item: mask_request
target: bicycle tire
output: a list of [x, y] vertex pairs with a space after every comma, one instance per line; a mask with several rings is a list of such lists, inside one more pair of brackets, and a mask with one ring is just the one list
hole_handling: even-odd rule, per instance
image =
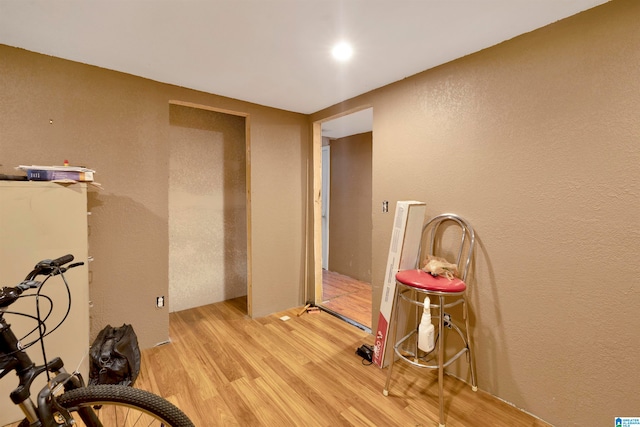
[[194, 425], [182, 411], [170, 402], [154, 394], [142, 390], [120, 385], [96, 385], [70, 390], [57, 397], [57, 402], [71, 413], [75, 422], [74, 427], [125, 427], [137, 425], [171, 427], [194, 427]]

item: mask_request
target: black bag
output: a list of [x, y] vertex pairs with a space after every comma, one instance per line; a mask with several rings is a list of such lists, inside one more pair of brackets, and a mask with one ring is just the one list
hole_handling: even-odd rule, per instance
[[104, 384], [110, 384], [133, 385], [139, 373], [141, 357], [136, 334], [131, 325], [124, 324], [120, 327], [112, 327], [108, 325], [100, 332], [90, 348], [90, 364], [89, 385]]

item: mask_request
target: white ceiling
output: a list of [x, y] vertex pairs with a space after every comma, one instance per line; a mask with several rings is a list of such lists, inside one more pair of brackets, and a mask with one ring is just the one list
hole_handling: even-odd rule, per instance
[[368, 108], [328, 121], [322, 123], [322, 136], [336, 139], [346, 136], [354, 135], [366, 132], [372, 131], [373, 127], [373, 108]]
[[[55, 0], [0, 0], [0, 43], [136, 75], [163, 82], [300, 113], [312, 113], [339, 102], [485, 48], [603, 3], [608, 0]], [[339, 40], [351, 41], [355, 54], [349, 63], [337, 63], [331, 58], [330, 49]]]

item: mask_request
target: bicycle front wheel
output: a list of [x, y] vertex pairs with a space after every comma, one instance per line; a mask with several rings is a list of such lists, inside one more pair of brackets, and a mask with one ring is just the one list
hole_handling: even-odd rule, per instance
[[143, 426], [184, 427], [194, 427], [194, 425], [182, 411], [172, 404], [161, 397], [145, 391], [126, 386], [116, 385], [95, 385], [68, 391], [57, 397], [57, 402], [71, 413], [77, 427], [120, 427]]

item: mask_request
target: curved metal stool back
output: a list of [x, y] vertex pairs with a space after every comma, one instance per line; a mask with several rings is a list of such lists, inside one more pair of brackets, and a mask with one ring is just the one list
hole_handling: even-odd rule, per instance
[[[425, 224], [422, 231], [421, 245], [415, 269], [401, 271], [396, 274], [396, 289], [390, 322], [391, 334], [389, 339], [394, 345], [394, 353], [390, 360], [385, 387], [382, 394], [388, 395], [394, 362], [396, 357], [418, 367], [438, 370], [440, 427], [445, 427], [443, 382], [444, 378], [444, 369], [464, 354], [466, 354], [471, 376], [472, 391], [477, 391], [475, 367], [470, 339], [468, 305], [465, 298], [467, 286], [465, 282], [471, 263], [475, 241], [474, 230], [466, 220], [454, 214], [447, 213], [434, 217]], [[418, 330], [419, 310], [424, 308], [424, 296], [430, 297], [431, 318], [439, 320], [435, 331], [437, 343], [432, 351], [425, 352], [418, 348]], [[439, 256], [457, 265], [459, 274], [451, 280], [441, 276], [435, 277], [419, 268], [427, 255]], [[403, 331], [410, 331], [403, 337], [397, 340], [398, 328], [400, 300], [415, 308], [415, 317], [404, 316], [417, 321], [415, 326], [400, 325]], [[445, 357], [447, 330], [454, 330], [461, 339], [461, 348], [454, 356]], [[462, 327], [445, 310], [461, 304], [464, 323]], [[451, 233], [460, 237], [452, 242]]]

